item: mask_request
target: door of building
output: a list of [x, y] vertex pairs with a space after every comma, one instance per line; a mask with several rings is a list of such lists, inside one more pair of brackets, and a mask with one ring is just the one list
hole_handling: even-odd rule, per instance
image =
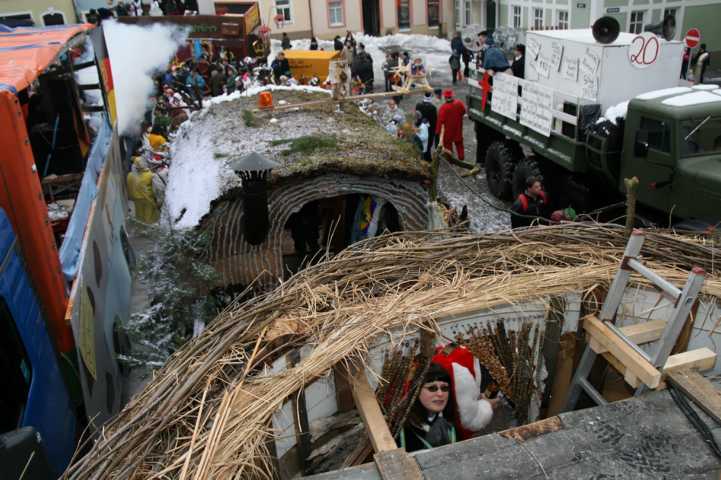
[[380, 13], [379, 0], [362, 0], [363, 28], [365, 34], [376, 36], [380, 35]]

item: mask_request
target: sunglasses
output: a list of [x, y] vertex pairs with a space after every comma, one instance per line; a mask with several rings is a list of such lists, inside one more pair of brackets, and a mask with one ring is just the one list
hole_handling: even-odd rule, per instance
[[434, 384], [422, 387], [432, 393], [433, 393], [437, 392], [440, 388], [440, 391], [445, 393], [449, 392], [450, 387], [447, 385], [441, 385]]

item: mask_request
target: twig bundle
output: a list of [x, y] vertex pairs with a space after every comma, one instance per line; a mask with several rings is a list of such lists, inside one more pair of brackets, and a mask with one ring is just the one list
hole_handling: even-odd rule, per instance
[[[363, 364], [366, 352], [376, 339], [392, 330], [408, 332], [434, 328], [435, 321], [448, 316], [574, 292], [584, 292], [608, 283], [618, 268], [625, 244], [622, 226], [573, 224], [482, 236], [419, 232], [384, 236], [357, 243], [335, 257], [302, 271], [272, 292], [227, 307], [202, 334], [173, 355], [142, 393], [136, 396], [115, 419], [104, 426], [90, 452], [67, 469], [65, 479], [152, 479], [271, 478], [272, 468], [267, 445], [273, 434], [270, 424], [271, 415], [308, 384], [329, 373], [336, 364]], [[682, 285], [691, 266], [701, 266], [709, 273], [703, 293], [721, 298], [721, 279], [714, 264], [718, 249], [702, 240], [655, 231], [648, 234], [643, 251], [646, 263], [672, 282]], [[267, 367], [281, 356], [306, 344], [314, 346], [312, 352], [295, 366], [279, 373], [269, 373]]]

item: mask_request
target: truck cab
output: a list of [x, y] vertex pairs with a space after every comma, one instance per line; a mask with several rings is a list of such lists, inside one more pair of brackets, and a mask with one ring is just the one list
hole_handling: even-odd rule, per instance
[[713, 91], [708, 86], [667, 89], [643, 94], [630, 101], [626, 118], [619, 190], [623, 191], [622, 179], [636, 176], [640, 180], [637, 196], [639, 203], [666, 212], [669, 216], [714, 222], [718, 220], [721, 209], [721, 95], [719, 90]]

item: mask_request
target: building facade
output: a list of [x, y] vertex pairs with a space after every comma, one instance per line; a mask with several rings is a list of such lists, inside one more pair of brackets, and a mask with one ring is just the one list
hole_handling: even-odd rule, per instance
[[[462, 19], [477, 23], [481, 21], [481, 4], [487, 0], [258, 0], [262, 22], [270, 27], [274, 38], [286, 33], [292, 38], [307, 38], [312, 35], [322, 39], [331, 39], [337, 35], [344, 36], [347, 31], [378, 35], [401, 32], [447, 36], [464, 23], [456, 15], [465, 15]], [[227, 5], [249, 3], [247, 0], [199, 0], [199, 9], [201, 14], [215, 14]]]
[[18, 26], [47, 26], [77, 23], [77, 19], [76, 12], [73, 0], [4, 0], [0, 2], [0, 23], [13, 27]]
[[701, 42], [706, 43], [709, 50], [716, 51], [721, 50], [721, 27], [718, 23], [721, 18], [721, 0], [498, 0], [499, 25], [525, 30], [530, 29], [561, 28], [588, 28], [594, 21], [603, 16], [610, 16], [618, 20], [622, 31], [640, 33], [645, 25], [660, 23], [666, 15], [673, 15], [676, 20], [676, 40], [682, 40], [686, 32], [693, 27], [699, 28], [701, 32]]

